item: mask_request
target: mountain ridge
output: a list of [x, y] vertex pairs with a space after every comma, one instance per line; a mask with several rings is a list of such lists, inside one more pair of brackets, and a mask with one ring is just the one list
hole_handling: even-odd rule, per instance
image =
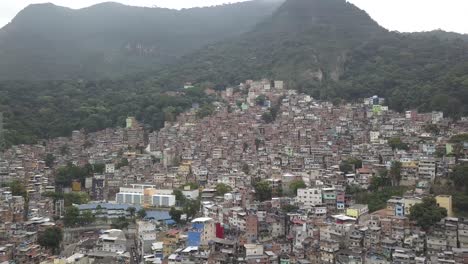
[[[286, 80], [290, 87], [323, 99], [345, 99], [352, 100], [375, 94], [387, 97], [391, 107], [399, 111], [409, 108], [416, 108], [423, 111], [438, 110], [443, 111], [452, 116], [468, 113], [468, 106], [462, 102], [468, 100], [468, 44], [450, 34], [409, 34], [388, 31], [376, 23], [366, 12], [343, 0], [287, 0], [272, 16], [251, 31], [243, 34], [239, 38], [211, 45], [184, 57], [178, 63], [171, 67], [158, 72], [155, 82], [160, 86], [167, 85], [167, 89], [179, 88], [184, 81], [199, 83], [210, 81], [221, 87], [235, 84], [246, 79], [276, 78]], [[453, 37], [440, 37], [448, 35]]]
[[[288, 0], [280, 9], [272, 8], [270, 15], [263, 11], [264, 21], [257, 23], [251, 20], [243, 33], [220, 36], [206, 44], [191, 48], [197, 51], [183, 54], [167, 66], [154, 69], [155, 63], [150, 60], [120, 61], [111, 61], [117, 72], [129, 74], [125, 78], [105, 80], [107, 67], [93, 63], [100, 54], [82, 52], [74, 57], [56, 43], [33, 39], [27, 33], [11, 40], [12, 46], [21, 48], [26, 52], [8, 52], [0, 47], [0, 58], [13, 54], [13, 59], [22, 62], [34, 62], [7, 66], [21, 77], [30, 77], [32, 73], [44, 78], [43, 74], [54, 73], [52, 77], [65, 76], [73, 80], [23, 81], [0, 82], [0, 111], [4, 112], [8, 130], [7, 141], [17, 144], [70, 134], [72, 130], [83, 129], [93, 131], [121, 124], [127, 116], [134, 116], [153, 129], [158, 129], [176, 115], [191, 107], [193, 103], [209, 104], [204, 88], [213, 88], [220, 90], [246, 80], [267, 78], [285, 80], [287, 88], [312, 95], [316, 99], [328, 100], [338, 104], [344, 101], [354, 101], [374, 95], [382, 96], [391, 109], [401, 111], [416, 109], [423, 112], [432, 111], [443, 111], [445, 115], [455, 119], [468, 113], [468, 43], [458, 38], [448, 38], [440, 34], [406, 34], [388, 31], [380, 26], [363, 11], [341, 0]], [[73, 43], [77, 49], [92, 50], [86, 47], [92, 45], [103, 48], [107, 52], [116, 52], [114, 46], [108, 47], [108, 41], [115, 37], [121, 41], [121, 36], [116, 35], [102, 27], [105, 38], [97, 31], [92, 32], [97, 35]], [[34, 40], [34, 48], [49, 56], [32, 56], [27, 52]], [[88, 78], [78, 79], [81, 75], [70, 75], [70, 68], [78, 72], [89, 71]], [[131, 64], [140, 66], [143, 71], [137, 75], [128, 69]], [[198, 14], [188, 19], [193, 27], [194, 18], [214, 9], [200, 9]], [[247, 3], [248, 14], [257, 19], [257, 10]], [[182, 88], [185, 82], [192, 82], [195, 88], [186, 90]], [[88, 54], [91, 63], [83, 64], [83, 54]], [[140, 47], [141, 57], [149, 57], [144, 53], [147, 47]], [[6, 76], [1, 66], [5, 61], [0, 59], [0, 75]], [[158, 36], [175, 33], [158, 31]], [[148, 28], [130, 34], [144, 34]], [[245, 15], [245, 8], [234, 9]], [[224, 11], [232, 11], [232, 6], [225, 6]], [[93, 80], [90, 76], [99, 76], [101, 80]], [[136, 46], [131, 44], [129, 52], [134, 51]], [[178, 44], [172, 39], [165, 44]], [[63, 58], [71, 58], [63, 66]], [[231, 19], [240, 18], [230, 13]], [[103, 42], [96, 46], [95, 39]], [[146, 42], [139, 38], [140, 46]], [[209, 35], [215, 31], [202, 32]], [[224, 29], [222, 25], [213, 26]], [[46, 53], [52, 49], [52, 55]], [[216, 19], [208, 18], [213, 23]], [[190, 35], [185, 39], [192, 40]]]
[[251, 29], [254, 25], [273, 12], [282, 1], [261, 1], [257, 0], [213, 7], [176, 10], [161, 8], [134, 7], [111, 3], [106, 3], [81, 9], [73, 9], [47, 4], [31, 5], [19, 13], [13, 20], [1, 30], [0, 43], [0, 79], [57, 79], [84, 78], [88, 79], [117, 78], [129, 74], [153, 69], [170, 62], [183, 55], [202, 47], [207, 44], [238, 35]]

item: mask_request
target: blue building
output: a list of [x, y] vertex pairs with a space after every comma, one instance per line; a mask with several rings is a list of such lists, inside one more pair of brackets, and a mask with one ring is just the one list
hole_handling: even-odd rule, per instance
[[188, 230], [187, 246], [192, 247], [197, 247], [201, 245], [208, 245], [208, 242], [212, 240], [216, 237], [216, 229], [214, 219], [206, 217], [201, 218], [197, 218], [192, 221], [192, 227]]

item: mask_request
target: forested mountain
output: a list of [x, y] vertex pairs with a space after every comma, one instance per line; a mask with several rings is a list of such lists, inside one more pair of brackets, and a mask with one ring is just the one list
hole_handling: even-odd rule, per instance
[[468, 41], [468, 34], [461, 34], [453, 32], [449, 32], [445, 31], [438, 29], [440, 30], [436, 30], [424, 32], [409, 33], [410, 35], [417, 36], [424, 36], [437, 37], [443, 40], [453, 40], [460, 39], [466, 41]]
[[74, 79], [78, 78], [91, 79], [116, 78], [143, 71], [153, 70], [166, 63], [172, 62], [177, 58], [210, 43], [237, 36], [252, 29], [252, 27], [273, 13], [283, 0], [256, 0], [213, 7], [176, 10], [157, 8], [132, 7], [114, 3], [105, 3], [77, 10], [46, 4], [31, 5], [19, 13], [12, 22], [0, 30], [0, 80], [31, 80]]
[[468, 42], [463, 41], [463, 35], [437, 31], [413, 34], [390, 32], [381, 27], [363, 11], [344, 0], [287, 0], [273, 15], [239, 38], [208, 46], [183, 58], [178, 64], [159, 72], [157, 80], [159, 85], [169, 85], [168, 88], [175, 87], [184, 81], [198, 82], [212, 81], [219, 85], [233, 84], [248, 78], [256, 79], [266, 77], [287, 80], [290, 86], [322, 99], [354, 99], [373, 94], [378, 94], [387, 98], [391, 107], [397, 110], [408, 108], [416, 108], [423, 111], [434, 110], [441, 110], [452, 116], [457, 116], [468, 113], [468, 92]]
[[184, 58], [172, 68], [167, 68], [167, 73], [171, 75], [171, 79], [181, 80], [180, 76], [194, 82], [208, 80], [217, 82], [236, 83], [247, 78], [273, 77], [287, 80], [296, 86], [305, 81], [309, 84], [316, 85], [328, 79], [338, 80], [343, 73], [343, 69], [348, 53], [354, 48], [373, 39], [384, 36], [387, 31], [370, 18], [366, 13], [344, 0], [288, 0], [269, 18], [259, 24], [251, 31], [235, 39], [225, 41], [205, 48]]
[[[135, 8], [114, 4], [104, 4], [81, 10], [72, 10], [49, 5], [33, 6], [25, 10], [0, 33], [0, 79], [29, 79], [29, 81], [0, 82], [0, 111], [5, 113], [9, 143], [33, 142], [38, 139], [66, 135], [74, 129], [82, 128], [91, 131], [121, 124], [127, 115], [133, 115], [154, 129], [160, 128], [164, 122], [191, 106], [192, 102], [207, 103], [208, 99], [199, 88], [169, 97], [166, 92], [180, 89], [185, 82], [191, 82], [200, 87], [222, 88], [249, 79], [271, 78], [285, 80], [290, 87], [310, 94], [317, 98], [338, 101], [342, 99], [351, 100], [377, 94], [386, 98], [391, 108], [401, 111], [410, 108], [424, 111], [441, 110], [454, 118], [468, 113], [468, 42], [463, 40], [464, 35], [442, 32], [430, 32], [414, 34], [391, 32], [381, 27], [363, 11], [344, 0], [286, 0], [283, 4], [270, 0], [259, 0], [233, 5], [177, 11], [162, 9]], [[85, 80], [30, 81], [34, 79], [78, 78]], [[123, 76], [127, 77], [113, 80], [91, 80], [97, 78]], [[158, 67], [165, 62], [171, 62], [164, 67]], [[142, 70], [137, 76], [132, 73]]]

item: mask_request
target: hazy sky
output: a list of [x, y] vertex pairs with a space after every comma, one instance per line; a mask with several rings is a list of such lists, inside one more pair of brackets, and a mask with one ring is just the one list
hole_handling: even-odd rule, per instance
[[[442, 29], [462, 33], [468, 33], [468, 0], [348, 0], [362, 9], [366, 10], [376, 21], [387, 29], [396, 30], [404, 32], [425, 31], [436, 29]], [[0, 0], [0, 28], [7, 23], [23, 8], [29, 4], [36, 3], [51, 2], [55, 4], [76, 8], [82, 8], [96, 3], [109, 1], [91, 0], [51, 0], [47, 1], [33, 0]], [[243, 1], [241, 0], [114, 0], [114, 2], [119, 2], [130, 5], [167, 7], [176, 9], [198, 6], [207, 6], [225, 3]]]

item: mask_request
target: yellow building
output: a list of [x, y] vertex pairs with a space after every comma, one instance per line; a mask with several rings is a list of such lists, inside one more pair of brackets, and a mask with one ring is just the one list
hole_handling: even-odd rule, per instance
[[452, 217], [454, 216], [453, 211], [452, 196], [450, 195], [439, 195], [437, 196], [436, 197], [436, 201], [439, 206], [446, 209], [448, 217]]
[[81, 182], [79, 181], [73, 181], [72, 184], [72, 191], [75, 192], [80, 192], [81, 190]]
[[368, 205], [360, 204], [356, 204], [346, 209], [346, 216], [352, 217], [357, 219], [363, 215], [368, 213], [369, 212]]
[[179, 241], [180, 241], [180, 235], [178, 230], [169, 230], [167, 233], [163, 234], [161, 241], [163, 242], [163, 254], [164, 256], [168, 256], [175, 252], [177, 250]]
[[180, 175], [184, 176], [189, 174], [191, 170], [191, 162], [186, 162], [182, 163], [179, 167], [178, 171], [179, 175]]

